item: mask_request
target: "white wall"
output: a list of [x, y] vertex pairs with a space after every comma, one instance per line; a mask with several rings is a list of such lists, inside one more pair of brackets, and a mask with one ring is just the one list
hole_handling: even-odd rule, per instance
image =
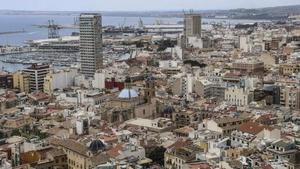
[[106, 88], [105, 87], [105, 72], [97, 72], [96, 74], [95, 72], [94, 79], [92, 82], [93, 88], [102, 89]]
[[76, 74], [77, 76], [77, 69], [69, 69], [71, 70], [67, 70], [56, 72], [57, 73], [52, 73], [53, 83], [53, 89], [61, 89], [69, 87], [74, 85], [75, 79]]
[[159, 62], [159, 67], [164, 69], [173, 68], [177, 68], [178, 66], [178, 61], [170, 60], [162, 60], [160, 61]]
[[201, 38], [195, 37], [188, 37], [188, 43], [189, 45], [194, 47], [195, 48], [201, 48], [199, 49], [203, 48], [203, 43]]
[[241, 36], [239, 41], [240, 47], [240, 49], [244, 52], [249, 52], [248, 39], [248, 37], [246, 36]]

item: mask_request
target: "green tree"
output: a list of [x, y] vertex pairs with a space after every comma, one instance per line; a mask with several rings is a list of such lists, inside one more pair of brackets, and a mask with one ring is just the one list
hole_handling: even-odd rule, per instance
[[21, 133], [19, 129], [14, 129], [11, 134], [13, 136], [21, 136]]
[[155, 147], [151, 150], [150, 151], [148, 155], [148, 158], [152, 159], [153, 163], [154, 163], [158, 164], [162, 166], [164, 163], [164, 154], [166, 150], [164, 147], [160, 146], [161, 147]]
[[7, 137], [5, 133], [1, 132], [0, 133], [0, 139], [6, 138]]

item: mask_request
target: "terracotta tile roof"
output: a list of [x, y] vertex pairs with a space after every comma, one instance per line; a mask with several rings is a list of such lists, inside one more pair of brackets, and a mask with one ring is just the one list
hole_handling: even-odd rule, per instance
[[118, 145], [114, 147], [107, 151], [108, 156], [111, 156], [109, 157], [115, 158], [121, 154], [118, 152], [122, 151], [123, 147], [123, 144], [118, 144]]
[[249, 133], [255, 135], [261, 132], [261, 131], [265, 129], [270, 130], [272, 130], [272, 128], [264, 125], [258, 124], [260, 123], [252, 122], [249, 122], [245, 123], [241, 125], [240, 126], [238, 129], [238, 130], [243, 132], [245, 133]]
[[66, 155], [62, 149], [59, 149], [55, 148], [51, 150], [50, 149], [49, 154], [53, 157], [57, 157], [61, 156]]
[[189, 164], [189, 169], [211, 169], [211, 168], [208, 163], [198, 162], [200, 163], [195, 163]]
[[260, 167], [262, 169], [272, 169], [274, 168], [270, 165], [265, 165]]
[[192, 127], [186, 126], [175, 130], [174, 132], [183, 134], [187, 134], [194, 131], [194, 129]]
[[98, 165], [107, 163], [109, 160], [109, 156], [105, 154], [99, 154], [97, 155], [92, 157], [91, 160], [93, 166], [97, 166]]
[[88, 150], [87, 146], [84, 145], [74, 140], [68, 139], [59, 139], [53, 138], [49, 141], [50, 143], [51, 144], [55, 146], [60, 146], [75, 152], [83, 156], [89, 157], [88, 156], [87, 154]]
[[170, 149], [173, 148], [177, 149], [182, 147], [187, 146], [191, 144], [192, 144], [192, 142], [188, 140], [180, 139], [178, 140], [174, 143], [168, 147], [166, 148]]

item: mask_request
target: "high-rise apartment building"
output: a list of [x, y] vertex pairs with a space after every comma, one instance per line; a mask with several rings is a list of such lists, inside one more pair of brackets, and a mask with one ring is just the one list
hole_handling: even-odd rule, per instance
[[24, 70], [23, 72], [29, 75], [29, 82], [30, 92], [41, 91], [43, 91], [44, 81], [44, 80], [46, 76], [49, 72], [50, 70], [50, 66], [47, 64], [33, 64], [33, 65], [25, 69]]
[[184, 33], [185, 37], [201, 37], [201, 15], [199, 14], [185, 14], [184, 25], [185, 23], [184, 29]]
[[94, 13], [84, 13], [80, 15], [80, 45], [81, 67], [81, 73], [87, 77], [93, 77], [95, 72], [102, 67], [103, 62], [102, 47], [102, 18], [100, 14]]

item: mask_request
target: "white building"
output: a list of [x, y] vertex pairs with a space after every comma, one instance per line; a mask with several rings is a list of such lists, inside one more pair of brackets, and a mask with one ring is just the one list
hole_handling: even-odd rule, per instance
[[163, 69], [176, 68], [178, 67], [178, 61], [172, 60], [163, 60], [159, 61], [159, 67]]
[[191, 95], [193, 91], [194, 78], [195, 77], [190, 74], [180, 74], [173, 76], [171, 80], [172, 81], [171, 83], [173, 95], [182, 96], [188, 100], [191, 101]]
[[254, 97], [253, 92], [252, 93], [249, 89], [236, 87], [230, 87], [226, 89], [225, 90], [225, 102], [226, 100], [228, 104], [239, 106], [241, 107], [246, 106], [253, 101]]
[[70, 68], [72, 69], [67, 69], [63, 70], [53, 71], [47, 74], [44, 81], [44, 92], [47, 93], [51, 93], [56, 89], [62, 89], [74, 86], [75, 82], [75, 78], [77, 75], [78, 70], [74, 68]]
[[92, 87], [92, 81], [90, 79], [86, 79], [84, 75], [77, 74], [79, 75], [75, 76], [75, 86], [88, 88]]
[[203, 42], [201, 38], [194, 36], [196, 37], [187, 37], [188, 46], [189, 45], [195, 47], [193, 48], [198, 48], [202, 49], [203, 47]]
[[92, 84], [93, 88], [102, 89], [106, 88], [105, 87], [105, 80], [106, 76], [105, 75], [105, 71], [103, 70], [99, 70], [95, 73], [94, 77], [94, 81], [93, 79]]
[[90, 133], [89, 132], [89, 122], [88, 118], [78, 117], [78, 119], [76, 121], [76, 134], [81, 135]]

